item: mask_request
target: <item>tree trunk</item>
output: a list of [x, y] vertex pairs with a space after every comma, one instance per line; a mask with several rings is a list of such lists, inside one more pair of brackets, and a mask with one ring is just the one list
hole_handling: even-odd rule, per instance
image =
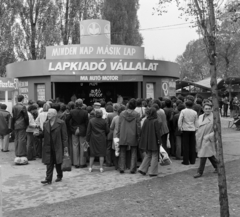
[[69, 18], [69, 0], [67, 0], [66, 5], [65, 20], [65, 25], [64, 32], [63, 41], [64, 45], [67, 45], [68, 43], [68, 30], [69, 26], [68, 28]]
[[218, 100], [217, 79], [216, 54], [216, 49], [215, 26], [215, 18], [214, 5], [213, 0], [208, 0], [209, 13], [210, 25], [210, 35], [207, 40], [208, 40], [209, 48], [210, 71], [211, 77], [211, 85], [213, 104], [214, 127], [215, 137], [215, 142], [216, 140], [215, 146], [217, 151], [218, 167], [218, 181], [219, 191], [220, 211], [220, 216], [223, 217], [229, 217], [229, 206], [228, 201], [227, 186], [225, 169], [223, 153], [223, 149], [221, 129], [221, 121], [220, 117]]
[[32, 35], [31, 33], [31, 48], [30, 53], [31, 51], [32, 60], [36, 60], [37, 59], [36, 52], [35, 40], [36, 38], [36, 24], [33, 17], [34, 15], [34, 4], [32, 0], [30, 0], [29, 4], [30, 12], [30, 17], [31, 31]]

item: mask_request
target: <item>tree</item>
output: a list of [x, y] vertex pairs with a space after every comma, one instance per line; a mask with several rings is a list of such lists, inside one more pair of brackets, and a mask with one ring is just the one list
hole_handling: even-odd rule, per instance
[[16, 60], [14, 52], [13, 39], [11, 32], [12, 28], [11, 28], [15, 18], [15, 11], [11, 1], [5, 0], [1, 0], [0, 3], [0, 77], [5, 76], [6, 72], [6, 65], [9, 63], [15, 62]]
[[120, 0], [122, 1], [116, 0], [105, 0], [103, 7], [102, 14], [103, 19], [109, 20], [111, 23], [111, 40], [112, 44], [131, 45], [137, 46], [141, 46], [143, 42], [143, 38], [139, 31], [139, 23], [137, 15], [137, 11], [139, 7], [139, 3], [138, 0]]
[[57, 23], [58, 18], [57, 9], [53, 1], [31, 0], [14, 0], [14, 7], [16, 8], [18, 19], [15, 19], [15, 23], [13, 27], [14, 39], [14, 44], [16, 53], [19, 60], [27, 60], [31, 59], [33, 60], [37, 59], [41, 59], [45, 57], [45, 46], [52, 45], [60, 43], [59, 31], [56, 21]]
[[100, 18], [100, 13], [102, 5], [102, 0], [56, 0], [56, 4], [58, 8], [59, 19], [58, 26], [60, 27], [62, 40], [64, 45], [71, 44], [79, 44], [80, 42], [80, 21], [82, 20], [91, 19], [95, 19]]
[[183, 54], [178, 56], [176, 60], [180, 67], [180, 80], [197, 81], [202, 80], [207, 77], [209, 77], [209, 65], [204, 47], [204, 43], [202, 39], [198, 39], [190, 42], [187, 44], [186, 49]]
[[[224, 161], [223, 156], [222, 137], [221, 132], [221, 122], [220, 118], [218, 101], [217, 78], [217, 64], [216, 57], [217, 59], [216, 46], [216, 34], [217, 30], [216, 13], [218, 17], [220, 11], [219, 8], [222, 1], [212, 0], [176, 0], [179, 9], [185, 14], [192, 17], [195, 21], [197, 25], [201, 32], [205, 46], [208, 60], [210, 67], [211, 82], [210, 80], [212, 94], [213, 106], [214, 125], [215, 139], [215, 144], [217, 152], [218, 164], [218, 182], [219, 190], [220, 212], [220, 217], [229, 217], [229, 209], [227, 189], [226, 177]], [[159, 0], [159, 6], [157, 9], [160, 14], [166, 9], [166, 3], [172, 3], [172, 0]]]

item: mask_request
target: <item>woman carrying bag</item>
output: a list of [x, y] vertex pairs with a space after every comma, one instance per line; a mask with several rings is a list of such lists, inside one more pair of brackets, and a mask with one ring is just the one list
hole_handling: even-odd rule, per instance
[[146, 154], [140, 167], [139, 168], [138, 172], [145, 176], [148, 171], [148, 173], [150, 177], [159, 175], [158, 174], [158, 165], [159, 147], [161, 144], [161, 140], [160, 129], [161, 127], [159, 122], [158, 122], [156, 109], [152, 107], [148, 109], [146, 109], [146, 115], [147, 117], [143, 124], [142, 131], [139, 148], [145, 151], [147, 153]]

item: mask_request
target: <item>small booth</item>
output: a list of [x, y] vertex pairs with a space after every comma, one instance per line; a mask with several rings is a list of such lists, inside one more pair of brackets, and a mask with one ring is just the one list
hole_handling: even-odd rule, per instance
[[15, 103], [15, 96], [18, 95], [18, 79], [12, 78], [10, 78], [0, 77], [0, 103], [2, 103], [7, 105], [7, 109], [10, 113], [12, 112], [12, 108]]
[[120, 94], [124, 99], [137, 98], [139, 97], [144, 98], [148, 97], [155, 98], [162, 96], [172, 96], [176, 95], [176, 85], [175, 80], [179, 78], [179, 64], [167, 61], [149, 60], [144, 58], [145, 55], [143, 47], [120, 45], [111, 45], [110, 35], [111, 33], [110, 26], [110, 22], [105, 20], [85, 20], [81, 22], [80, 28], [81, 44], [75, 45], [67, 45], [46, 47], [46, 59], [30, 61], [18, 62], [7, 65], [7, 76], [10, 78], [18, 77], [19, 81], [19, 94], [25, 95], [25, 104], [30, 99], [35, 101], [53, 99], [59, 98], [63, 102], [68, 103], [73, 96], [84, 99], [86, 104], [92, 103], [103, 98], [107, 101], [111, 101], [116, 102]]

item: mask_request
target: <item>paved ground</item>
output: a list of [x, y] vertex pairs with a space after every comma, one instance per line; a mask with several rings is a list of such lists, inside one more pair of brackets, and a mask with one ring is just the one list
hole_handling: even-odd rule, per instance
[[[198, 162], [192, 166], [183, 166], [180, 161], [173, 161], [172, 166], [159, 167], [159, 178], [155, 179], [151, 179], [146, 176], [125, 174], [121, 175], [112, 169], [109, 169], [101, 175], [98, 171], [98, 167], [91, 175], [86, 169], [75, 169], [69, 173], [64, 173], [64, 178], [62, 183], [55, 183], [50, 186], [42, 186], [39, 182], [45, 178], [45, 166], [41, 164], [39, 160], [33, 162], [26, 166], [16, 166], [13, 164], [14, 152], [8, 153], [0, 153], [0, 164], [2, 165], [3, 187], [3, 209], [5, 216], [77, 216], [79, 209], [73, 209], [72, 214], [69, 209], [73, 206], [81, 207], [84, 212], [80, 216], [107, 216], [103, 213], [109, 213], [109, 216], [150, 216], [151, 212], [147, 214], [142, 210], [145, 214], [141, 215], [141, 212], [132, 210], [131, 205], [136, 206], [136, 204], [149, 205], [151, 198], [159, 198], [166, 202], [166, 190], [172, 189], [169, 201], [167, 206], [162, 208], [162, 202], [157, 200], [160, 207], [166, 211], [176, 203], [176, 199], [182, 202], [184, 197], [189, 202], [200, 201], [197, 195], [201, 195], [201, 191], [208, 190], [209, 182], [216, 186], [216, 177], [213, 175], [209, 176], [215, 180], [203, 179], [193, 182], [192, 176], [196, 170], [189, 170], [198, 166]], [[228, 122], [225, 118], [223, 121], [223, 132], [225, 161], [232, 161], [240, 158], [239, 137], [237, 131], [226, 128]], [[181, 190], [188, 189], [187, 183], [195, 183], [201, 184], [201, 180], [204, 180], [204, 187], [200, 187], [200, 193], [192, 192], [193, 196], [186, 196]], [[143, 200], [138, 196], [140, 202], [131, 197], [134, 188], [138, 193], [142, 192], [145, 199]], [[212, 201], [217, 207], [216, 194], [215, 197], [208, 196], [206, 202]], [[114, 206], [119, 212], [121, 207], [125, 210], [115, 215], [113, 211]], [[69, 214], [59, 215], [65, 211], [58, 212], [57, 210], [61, 205], [61, 210], [65, 210]], [[156, 216], [160, 209], [156, 206], [152, 216]], [[100, 215], [93, 214], [102, 209], [104, 212]], [[163, 185], [159, 191], [159, 182], [167, 184]], [[184, 215], [172, 215], [166, 213], [166, 216], [186, 216]], [[198, 185], [196, 184], [195, 186], [190, 186], [193, 191]], [[174, 187], [179, 180], [180, 186]], [[232, 180], [236, 185], [234, 174]], [[38, 207], [34, 213], [35, 208], [31, 209], [30, 207]], [[155, 185], [158, 191], [153, 190]], [[215, 187], [214, 194], [218, 193]], [[81, 203], [84, 201], [89, 201], [89, 203]], [[101, 200], [101, 195], [103, 195], [104, 200]], [[201, 215], [203, 216], [215, 216], [213, 215]], [[51, 206], [43, 204], [52, 204]], [[195, 217], [200, 215], [191, 215]], [[188, 213], [192, 213], [190, 209]]]

